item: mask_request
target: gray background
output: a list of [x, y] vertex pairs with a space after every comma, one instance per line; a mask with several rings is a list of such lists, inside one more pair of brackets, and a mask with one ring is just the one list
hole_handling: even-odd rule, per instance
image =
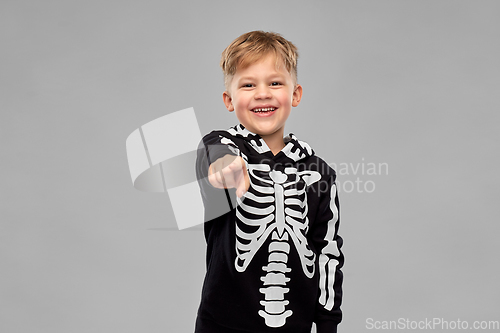
[[377, 185], [373, 193], [341, 192], [341, 232], [346, 256], [342, 332], [366, 332], [365, 319], [383, 320], [441, 318], [448, 320], [500, 320], [499, 265], [499, 209], [498, 142], [500, 70], [500, 1], [241, 1], [181, 2], [152, 1], [1, 1], [0, 5], [0, 117], [1, 131], [0, 332], [191, 332], [193, 327], [204, 273], [205, 242], [200, 228], [177, 232], [167, 195], [138, 192], [131, 185], [125, 150], [125, 138], [140, 125], [174, 111], [194, 106], [202, 133], [235, 125], [238, 119], [222, 105], [223, 80], [219, 65], [221, 51], [235, 38], [246, 31], [260, 29], [280, 32], [299, 47], [299, 81], [305, 89], [301, 105], [293, 109], [285, 130], [308, 142], [328, 163], [388, 163], [388, 175], [339, 174], [339, 183], [371, 180]]

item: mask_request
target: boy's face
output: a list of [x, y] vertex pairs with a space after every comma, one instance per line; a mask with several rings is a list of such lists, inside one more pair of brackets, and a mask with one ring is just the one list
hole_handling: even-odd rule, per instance
[[[230, 112], [235, 111], [239, 122], [247, 129], [251, 132], [258, 134], [267, 142], [267, 139], [276, 140], [283, 139], [284, 127], [287, 119], [291, 111], [291, 107], [297, 106], [300, 102], [302, 94], [302, 88], [299, 84], [295, 86], [291, 75], [282, 63], [278, 71], [275, 66], [275, 57], [270, 55], [244, 69], [238, 69], [233, 77], [230, 88], [230, 92], [224, 91], [223, 96], [224, 102], [227, 108]], [[266, 108], [269, 111], [261, 111]]]

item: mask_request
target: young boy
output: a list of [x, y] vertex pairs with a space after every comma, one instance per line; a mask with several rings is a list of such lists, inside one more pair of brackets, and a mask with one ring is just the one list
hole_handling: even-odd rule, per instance
[[[316, 323], [318, 333], [337, 333], [337, 325], [341, 321], [342, 273], [344, 258], [341, 252], [342, 239], [337, 233], [339, 225], [339, 205], [335, 183], [336, 175], [326, 162], [314, 154], [310, 146], [291, 134], [284, 138], [284, 126], [292, 108], [299, 105], [303, 89], [297, 82], [297, 48], [279, 34], [260, 31], [253, 31], [240, 36], [230, 44], [222, 54], [221, 66], [224, 73], [226, 90], [223, 94], [224, 105], [231, 112], [235, 112], [240, 124], [227, 130], [212, 131], [204, 137], [200, 146], [196, 170], [205, 207], [205, 236], [207, 243], [207, 270], [194, 333], [253, 333], [268, 332], [311, 333], [312, 322]], [[221, 210], [221, 197], [230, 208]]]

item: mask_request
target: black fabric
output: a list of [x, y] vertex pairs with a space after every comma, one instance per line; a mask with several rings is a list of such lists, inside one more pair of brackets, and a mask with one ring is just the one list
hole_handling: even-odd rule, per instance
[[[285, 148], [276, 155], [272, 153], [259, 135], [249, 132], [240, 124], [227, 130], [214, 131], [206, 135], [200, 144], [197, 163], [197, 173], [208, 222], [204, 226], [207, 249], [207, 271], [203, 286], [195, 333], [258, 332], [294, 333], [311, 332], [312, 323], [317, 322], [318, 333], [336, 332], [336, 328], [342, 317], [341, 306], [343, 276], [341, 270], [345, 258], [341, 252], [342, 238], [338, 235], [339, 219], [339, 204], [335, 184], [336, 172], [304, 142], [299, 140], [292, 134], [285, 138]], [[234, 189], [225, 190], [213, 188], [206, 179], [209, 165], [226, 154], [241, 156], [247, 164], [252, 185], [238, 207], [218, 216], [213, 206], [220, 204], [212, 198], [221, 198], [221, 191], [227, 191], [233, 204], [237, 202]], [[265, 222], [257, 222], [265, 218], [270, 218]], [[278, 200], [284, 200], [280, 207]], [[259, 210], [254, 216], [253, 209]]]

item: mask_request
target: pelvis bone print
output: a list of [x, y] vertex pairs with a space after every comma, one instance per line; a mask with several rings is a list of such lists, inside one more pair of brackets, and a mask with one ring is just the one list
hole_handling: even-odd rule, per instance
[[292, 311], [285, 308], [290, 302], [285, 298], [290, 289], [285, 286], [291, 279], [285, 275], [292, 270], [287, 265], [291, 244], [295, 247], [299, 256], [303, 272], [308, 278], [313, 278], [315, 267], [315, 253], [309, 248], [306, 237], [309, 224], [307, 215], [308, 211], [306, 188], [310, 185], [320, 180], [321, 176], [319, 172], [310, 170], [300, 171], [293, 167], [286, 167], [282, 171], [274, 170], [267, 164], [247, 164], [250, 178], [250, 187], [243, 200], [239, 199], [236, 214], [237, 219], [236, 228], [236, 254], [235, 267], [238, 272], [244, 272], [256, 254], [269, 237], [272, 237], [268, 249], [269, 257], [267, 265], [262, 267], [263, 273], [261, 280], [264, 286], [258, 290], [263, 294], [263, 299], [260, 303], [264, 308], [257, 313], [265, 319], [265, 324], [270, 327], [280, 327], [285, 325], [287, 318], [292, 315]]

